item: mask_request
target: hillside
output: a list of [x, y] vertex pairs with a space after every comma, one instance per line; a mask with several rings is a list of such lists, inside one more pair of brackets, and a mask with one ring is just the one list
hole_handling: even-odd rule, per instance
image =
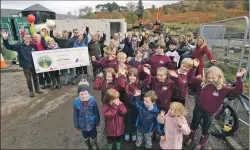
[[[243, 2], [241, 1], [236, 1], [236, 8], [226, 9], [224, 7], [224, 1], [215, 1], [205, 2], [191, 1], [187, 0], [185, 1], [184, 1], [169, 5], [164, 5], [164, 6], [160, 8], [160, 17], [162, 22], [168, 23], [197, 24], [214, 21], [224, 19], [242, 16], [248, 16], [248, 12], [244, 10], [243, 9]], [[137, 18], [137, 16], [131, 16], [131, 13], [125, 12], [96, 12], [95, 14], [95, 18], [100, 19], [108, 19], [125, 18], [129, 24], [134, 23], [136, 22]], [[150, 23], [156, 20], [157, 9], [149, 8], [151, 9], [145, 9], [144, 11], [145, 15], [144, 19], [145, 23]]]

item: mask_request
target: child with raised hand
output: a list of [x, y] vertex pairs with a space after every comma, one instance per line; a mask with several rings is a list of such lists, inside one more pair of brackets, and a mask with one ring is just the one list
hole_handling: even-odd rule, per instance
[[105, 101], [103, 106], [102, 113], [105, 119], [105, 135], [107, 136], [108, 146], [108, 150], [111, 150], [113, 146], [114, 142], [116, 142], [116, 149], [119, 150], [120, 150], [121, 145], [121, 141], [124, 130], [124, 122], [123, 117], [127, 112], [127, 110], [125, 106], [119, 99], [119, 93], [117, 90], [113, 89], [109, 89], [106, 94], [105, 97]]
[[94, 66], [98, 68], [102, 68], [104, 69], [108, 68], [112, 68], [116, 69], [118, 64], [118, 62], [116, 56], [116, 48], [113, 46], [109, 46], [108, 49], [108, 56], [105, 57], [100, 60], [102, 61], [98, 61], [95, 56], [92, 56], [91, 58]]
[[173, 102], [179, 102], [183, 104], [185, 107], [185, 98], [187, 94], [188, 90], [188, 74], [189, 70], [193, 67], [193, 60], [190, 58], [185, 58], [181, 63], [181, 65], [179, 69], [175, 71], [177, 73], [179, 80], [183, 86], [182, 90], [177, 89], [173, 91], [173, 94], [171, 100]]
[[88, 82], [83, 82], [81, 81], [78, 85], [78, 92], [79, 96], [74, 100], [73, 105], [73, 120], [75, 128], [79, 131], [82, 131], [82, 134], [84, 138], [84, 142], [88, 150], [89, 149], [98, 149], [97, 142], [97, 132], [96, 127], [99, 125], [100, 119], [99, 111], [97, 105], [96, 101], [94, 97], [90, 95], [89, 90], [89, 86]]
[[[152, 75], [151, 90], [153, 90], [157, 93], [158, 97], [158, 99], [156, 102], [157, 105], [160, 110], [163, 110], [167, 112], [170, 106], [171, 98], [173, 94], [173, 92], [178, 90], [181, 91], [182, 91], [183, 87], [182, 83], [181, 83], [178, 75], [175, 71], [171, 70], [167, 70], [165, 67], [161, 67], [157, 69], [157, 73], [156, 77], [153, 77]], [[170, 79], [169, 78], [170, 75], [172, 78], [172, 80]]]
[[195, 77], [196, 68], [199, 66], [199, 60], [194, 58], [194, 68], [190, 70], [189, 74], [191, 78], [191, 82], [196, 91], [195, 106], [193, 112], [193, 116], [191, 126], [191, 132], [189, 135], [189, 137], [185, 143], [186, 146], [189, 146], [193, 141], [196, 129], [197, 129], [200, 123], [201, 119], [203, 120], [202, 130], [202, 134], [201, 139], [199, 144], [195, 146], [196, 149], [200, 149], [204, 148], [207, 141], [209, 137], [209, 133], [208, 132], [211, 126], [212, 120], [216, 113], [219, 109], [223, 103], [225, 97], [236, 96], [242, 94], [244, 91], [244, 86], [242, 78], [246, 71], [245, 67], [239, 70], [236, 75], [236, 82], [235, 87], [229, 87], [224, 84], [224, 76], [222, 71], [218, 67], [214, 66], [208, 68], [203, 79]]
[[133, 104], [135, 105], [138, 111], [138, 114], [136, 122], [137, 133], [136, 148], [137, 150], [141, 148], [142, 141], [145, 140], [145, 145], [146, 149], [152, 149], [152, 136], [154, 127], [157, 127], [158, 130], [157, 130], [160, 136], [163, 136], [164, 134], [160, 127], [158, 122], [157, 121], [157, 115], [159, 114], [159, 110], [156, 104], [154, 103], [156, 102], [158, 98], [155, 92], [153, 91], [148, 91], [143, 98], [143, 101], [142, 101], [137, 97], [141, 95], [141, 91], [137, 89], [132, 99]]
[[[123, 52], [119, 52], [116, 57], [117, 57], [118, 65], [121, 64], [125, 64], [128, 70], [130, 67], [127, 63], [126, 65], [127, 55]], [[115, 69], [118, 70], [118, 69], [119, 68]], [[117, 67], [118, 67], [118, 66], [117, 65]]]
[[170, 108], [167, 113], [168, 114], [164, 114], [167, 112], [163, 111], [160, 111], [162, 112], [158, 115], [157, 120], [159, 123], [164, 124], [164, 129], [165, 135], [161, 137], [160, 143], [160, 147], [163, 149], [182, 149], [183, 134], [186, 135], [188, 135], [191, 131], [189, 127], [186, 119], [184, 116], [184, 107], [181, 103], [177, 102], [173, 102], [170, 104]]
[[135, 125], [137, 113], [137, 110], [135, 106], [132, 102], [131, 100], [132, 96], [134, 96], [136, 90], [140, 90], [144, 87], [148, 86], [151, 82], [151, 78], [150, 71], [148, 68], [144, 67], [143, 69], [146, 74], [147, 74], [146, 78], [142, 81], [139, 80], [139, 73], [137, 69], [133, 67], [129, 69], [127, 75], [127, 79], [124, 78], [124, 76], [119, 76], [118, 79], [118, 84], [122, 84], [121, 85], [125, 84], [125, 88], [123, 89], [125, 92], [125, 96], [124, 103], [126, 107], [128, 112], [125, 116], [125, 141], [130, 141], [130, 136], [132, 136], [132, 141], [136, 142], [136, 130]]
[[156, 76], [157, 70], [160, 67], [167, 67], [169, 69], [175, 69], [176, 67], [176, 62], [178, 61], [177, 59], [178, 57], [177, 56], [173, 59], [173, 63], [171, 60], [169, 57], [170, 56], [164, 55], [164, 50], [166, 46], [164, 41], [160, 40], [157, 44], [156, 50], [156, 54], [152, 55], [150, 59], [149, 59], [144, 63], [148, 63], [147, 66], [151, 66], [151, 72], [152, 76]]

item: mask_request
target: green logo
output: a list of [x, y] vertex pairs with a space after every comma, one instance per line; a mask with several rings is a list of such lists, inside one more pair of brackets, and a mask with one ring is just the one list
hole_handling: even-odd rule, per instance
[[52, 63], [52, 59], [50, 57], [46, 56], [41, 56], [43, 57], [38, 58], [38, 63], [42, 68], [46, 68], [50, 67]]

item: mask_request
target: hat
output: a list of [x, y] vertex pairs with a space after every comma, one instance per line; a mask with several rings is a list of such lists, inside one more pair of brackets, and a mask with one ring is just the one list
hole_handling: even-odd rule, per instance
[[78, 93], [82, 91], [86, 91], [90, 92], [89, 89], [89, 84], [87, 80], [84, 79], [80, 81], [78, 85], [78, 90], [77, 88]]
[[169, 46], [171, 43], [171, 45], [175, 45], [176, 46], [177, 45], [177, 41], [175, 39], [171, 39], [169, 42]]

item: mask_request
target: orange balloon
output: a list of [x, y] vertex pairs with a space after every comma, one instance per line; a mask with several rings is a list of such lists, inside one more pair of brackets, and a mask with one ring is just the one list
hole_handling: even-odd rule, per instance
[[27, 19], [29, 23], [34, 23], [35, 21], [35, 16], [31, 14], [29, 15], [28, 15]]

